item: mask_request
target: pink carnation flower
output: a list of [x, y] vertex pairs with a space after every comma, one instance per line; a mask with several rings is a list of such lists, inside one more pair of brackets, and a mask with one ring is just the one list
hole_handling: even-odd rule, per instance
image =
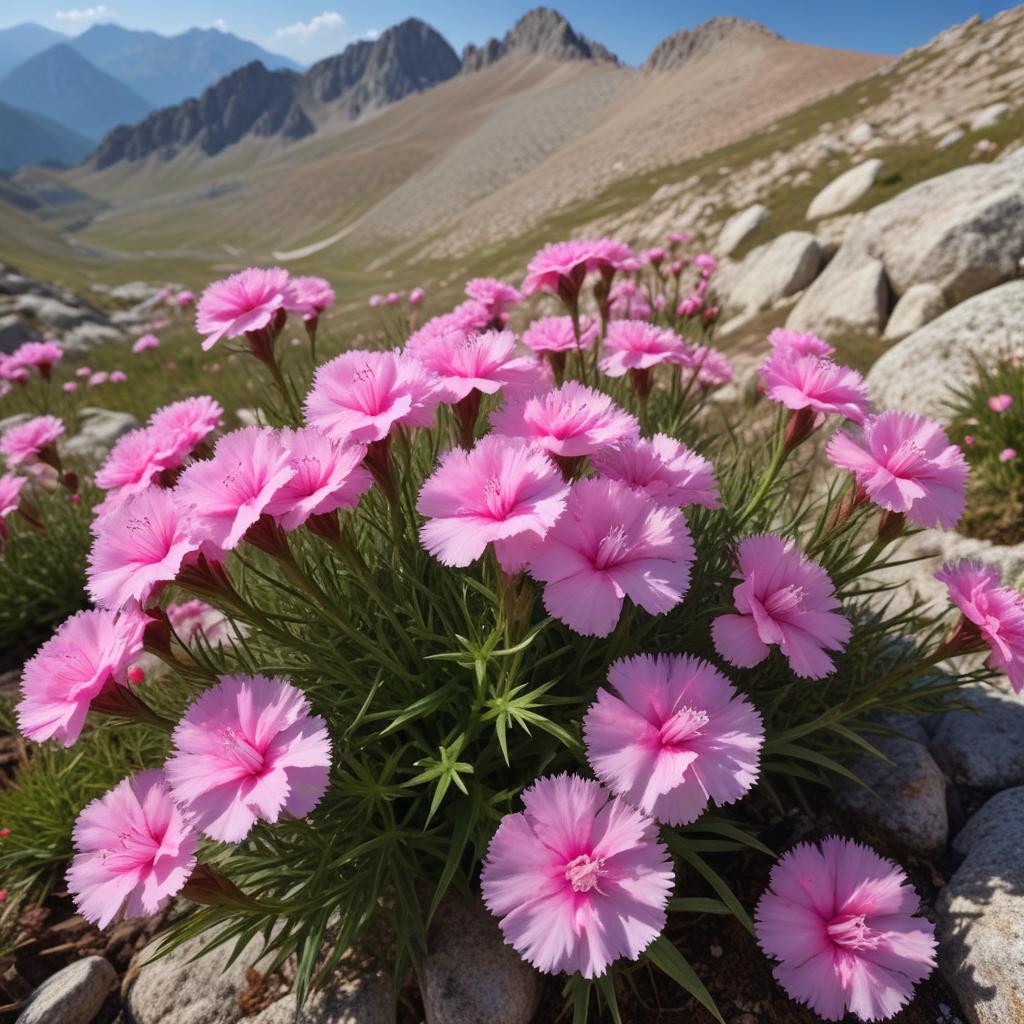
[[768, 340], [774, 352], [784, 352], [795, 356], [811, 355], [823, 358], [830, 358], [835, 352], [834, 347], [812, 333], [794, 331], [776, 327], [768, 336]]
[[696, 385], [701, 388], [710, 389], [722, 386], [730, 382], [733, 377], [732, 365], [726, 356], [717, 350], [708, 346], [697, 346], [686, 351], [683, 358], [682, 378], [685, 385], [696, 374]]
[[202, 294], [196, 309], [196, 330], [205, 337], [201, 347], [206, 351], [224, 337], [231, 338], [268, 327], [280, 312], [295, 306], [295, 299], [288, 273], [282, 268], [248, 268], [225, 279], [211, 283]]
[[90, 377], [93, 371], [87, 366], [83, 366], [75, 369], [75, 376], [81, 379]]
[[1017, 450], [1011, 447], [1006, 447], [999, 452], [998, 457], [999, 461], [1004, 462], [1012, 461], [1017, 458]]
[[361, 465], [367, 449], [359, 445], [343, 447], [316, 428], [308, 427], [298, 430], [282, 430], [281, 440], [288, 454], [288, 464], [294, 471], [294, 476], [281, 487], [266, 507], [266, 513], [274, 517], [285, 530], [295, 530], [311, 516], [331, 513], [340, 508], [354, 508], [362, 495], [373, 485], [373, 476]]
[[217, 609], [198, 599], [192, 599], [181, 602], [173, 602], [167, 605], [165, 611], [169, 622], [180, 640], [187, 644], [201, 634], [209, 644], [217, 644], [231, 634], [232, 628], [227, 618]]
[[168, 463], [164, 453], [164, 443], [160, 434], [151, 427], [131, 431], [119, 438], [95, 476], [95, 486], [110, 493], [101, 507], [103, 513], [111, 511], [128, 497], [140, 493], [150, 487], [155, 477], [165, 469]]
[[[1012, 406], [1013, 402], [1013, 397], [1009, 394], [1004, 393], [990, 396], [987, 401], [987, 403], [991, 411], [998, 413], [1004, 412]], [[17, 351], [15, 355], [17, 358]]]
[[712, 638], [718, 654], [731, 664], [745, 668], [752, 667], [768, 657], [770, 645], [777, 645], [787, 658], [794, 673], [803, 678], [823, 678], [833, 671], [834, 665], [826, 650], [843, 650], [853, 629], [849, 620], [834, 610], [840, 607], [827, 573], [819, 564], [798, 551], [793, 543], [773, 534], [764, 534], [747, 538], [740, 544], [738, 552], [739, 584], [734, 588], [733, 599], [738, 613], [718, 616], [712, 624]]
[[[553, 316], [536, 319], [523, 333], [522, 340], [525, 346], [537, 354], [551, 352], [556, 353], [576, 351], [577, 345], [571, 316]], [[599, 325], [594, 318], [584, 317], [581, 322], [580, 348], [589, 349], [598, 335]]]
[[657, 505], [643, 494], [613, 480], [582, 479], [570, 489], [566, 510], [538, 547], [531, 560], [530, 571], [535, 578], [545, 583], [544, 603], [549, 613], [582, 635], [607, 636], [615, 628], [626, 596], [653, 615], [666, 613], [680, 602], [689, 585], [690, 567], [696, 553], [685, 520], [679, 510]]
[[792, 998], [808, 1006], [824, 1020], [840, 1021], [848, 1011], [866, 1022], [892, 1017], [912, 998], [914, 986], [929, 975], [935, 962], [934, 924], [915, 914], [919, 902], [903, 871], [865, 846], [833, 835], [820, 845], [801, 844], [788, 851], [772, 870], [770, 885], [757, 906], [756, 919], [758, 937], [765, 954], [781, 962], [774, 968], [775, 977]]
[[440, 338], [454, 333], [464, 339], [469, 335], [479, 333], [491, 327], [492, 318], [487, 306], [476, 300], [471, 299], [462, 303], [449, 312], [431, 318], [409, 337], [405, 347], [406, 352], [415, 356]]
[[120, 608], [133, 599], [143, 605], [167, 583], [174, 580], [186, 560], [199, 548], [194, 535], [195, 522], [176, 493], [156, 487], [150, 487], [126, 500], [94, 524], [95, 537], [88, 559], [88, 591], [95, 603], [103, 607]]
[[370, 443], [387, 437], [395, 425], [414, 427], [433, 426], [438, 398], [436, 384], [418, 360], [404, 353], [354, 350], [340, 355], [317, 369], [312, 388], [304, 401], [307, 421], [341, 443]]
[[511, 400], [502, 408], [492, 413], [490, 418], [493, 428], [498, 434], [529, 439], [553, 455], [567, 457], [591, 455], [612, 444], [639, 436], [639, 424], [636, 418], [615, 404], [609, 395], [569, 380], [560, 387], [540, 394]]
[[709, 276], [714, 273], [717, 268], [718, 264], [717, 260], [711, 255], [706, 253], [702, 253], [693, 258], [693, 263], [705, 277]]
[[756, 781], [764, 730], [759, 714], [715, 667], [695, 657], [672, 655], [642, 655], [613, 662], [608, 677], [614, 692], [601, 688], [583, 721], [583, 732], [589, 762], [602, 783], [658, 821], [679, 826], [697, 820], [712, 799], [720, 806], [742, 798]]
[[235, 549], [247, 531], [267, 509], [279, 490], [295, 476], [295, 469], [289, 464], [289, 454], [276, 432], [270, 429], [252, 426], [223, 435], [217, 442], [212, 458], [193, 463], [182, 473], [176, 491], [181, 507], [194, 507], [196, 511], [193, 528], [196, 539], [224, 552]]
[[150, 418], [149, 427], [162, 441], [163, 457], [168, 466], [178, 466], [221, 425], [223, 410], [219, 403], [208, 395], [199, 395], [174, 402], [157, 410]]
[[139, 337], [134, 343], [131, 350], [135, 354], [139, 354], [149, 350], [160, 348], [160, 340], [154, 333], [146, 333]]
[[87, 380], [87, 386], [92, 387], [100, 386], [107, 383], [111, 377], [108, 371], [94, 371]]
[[391, 306], [398, 305], [401, 300], [401, 294], [392, 290], [385, 297], [386, 304]]
[[0, 439], [0, 451], [11, 468], [43, 458], [52, 458], [56, 441], [66, 432], [62, 421], [53, 416], [46, 415], [36, 417], [8, 429]]
[[318, 276], [301, 276], [290, 279], [290, 295], [286, 308], [290, 311], [298, 312], [306, 321], [317, 318], [335, 302], [335, 293], [329, 282]]
[[54, 738], [67, 747], [76, 743], [93, 700], [125, 682], [128, 669], [142, 653], [143, 631], [148, 618], [136, 611], [84, 610], [70, 617], [24, 666], [21, 684], [22, 699], [17, 707], [19, 729], [25, 737], [40, 742]]
[[481, 556], [489, 543], [493, 543], [500, 563], [509, 573], [520, 569], [530, 546], [546, 534], [564, 510], [568, 489], [561, 475], [543, 451], [524, 441], [491, 434], [481, 438], [469, 452], [457, 447], [443, 455], [438, 469], [423, 484], [416, 507], [428, 520], [420, 530], [421, 544], [445, 565], [467, 566]]
[[761, 369], [767, 397], [794, 411], [807, 409], [813, 412], [815, 423], [820, 424], [828, 414], [838, 414], [857, 423], [863, 423], [868, 411], [868, 392], [862, 376], [854, 370], [813, 354], [793, 355], [783, 349], [772, 354]]
[[963, 514], [968, 467], [961, 450], [950, 442], [943, 428], [935, 421], [906, 412], [889, 411], [866, 419], [858, 437], [839, 431], [827, 446], [827, 455], [834, 464], [851, 472], [873, 502], [890, 512], [905, 513], [910, 521], [918, 526], [952, 528]]
[[507, 319], [507, 310], [522, 301], [523, 297], [518, 289], [502, 281], [492, 278], [474, 278], [465, 285], [465, 294], [478, 302], [487, 309], [492, 322], [504, 324]]
[[70, 394], [76, 392], [78, 389], [78, 384], [74, 381], [65, 381], [62, 385], [62, 390], [66, 393]]
[[120, 370], [113, 370], [109, 376], [109, 381], [112, 383], [124, 383], [127, 379], [127, 374]]
[[1010, 587], [1004, 586], [998, 569], [980, 562], [965, 559], [945, 566], [934, 576], [947, 587], [950, 598], [962, 614], [964, 622], [959, 631], [969, 639], [988, 646], [990, 651], [988, 667], [1006, 674], [1016, 694], [1024, 690], [1024, 595]]
[[302, 818], [312, 811], [327, 789], [332, 747], [323, 718], [310, 714], [310, 705], [303, 692], [281, 677], [225, 675], [190, 706], [173, 733], [174, 751], [164, 768], [175, 799], [206, 835], [223, 842], [238, 842], [245, 838], [258, 819], [276, 822], [283, 813]]
[[571, 307], [576, 303], [580, 289], [594, 259], [593, 242], [575, 240], [549, 244], [539, 251], [529, 262], [521, 293], [528, 297], [542, 291], [559, 295]]
[[112, 790], [87, 805], [78, 817], [73, 834], [76, 854], [67, 873], [68, 888], [82, 917], [103, 929], [120, 915], [129, 918], [153, 915], [184, 887], [196, 865], [197, 835], [172, 798], [163, 771], [149, 769], [123, 780]]
[[697, 504], [716, 509], [721, 507], [713, 467], [709, 461], [667, 435], [657, 433], [650, 440], [643, 438], [623, 441], [592, 456], [592, 466], [601, 477], [616, 480], [641, 491], [658, 504], [675, 507]]
[[28, 482], [26, 477], [18, 476], [8, 473], [0, 475], [0, 519], [5, 519], [19, 508], [20, 500], [20, 494], [23, 488]]
[[609, 310], [611, 317], [615, 319], [623, 319], [646, 320], [650, 318], [652, 310], [646, 295], [643, 290], [634, 280], [623, 279], [615, 282], [611, 290]]
[[44, 341], [40, 342], [26, 342], [19, 346], [12, 354], [11, 359], [16, 365], [33, 368], [46, 380], [50, 378], [52, 367], [61, 360], [64, 354], [63, 348], [56, 341]]
[[384, 296], [377, 294], [369, 296], [368, 302], [369, 308], [380, 308], [384, 303]]
[[673, 871], [667, 849], [658, 840], [655, 823], [593, 781], [564, 774], [540, 779], [522, 794], [524, 811], [504, 816], [489, 846], [481, 874], [482, 897], [492, 913], [499, 918], [505, 939], [526, 960], [545, 973], [581, 973], [586, 979], [601, 976], [620, 955], [635, 961], [665, 927], [667, 903], [673, 886]]
[[608, 324], [605, 345], [609, 354], [602, 358], [599, 365], [603, 372], [612, 377], [620, 377], [630, 370], [644, 370], [665, 362], [679, 364], [683, 362], [685, 354], [684, 342], [673, 331], [639, 320], [615, 320]]
[[423, 288], [419, 287], [415, 287], [410, 292], [408, 298], [409, 305], [414, 308], [416, 308], [424, 302], [426, 296]]

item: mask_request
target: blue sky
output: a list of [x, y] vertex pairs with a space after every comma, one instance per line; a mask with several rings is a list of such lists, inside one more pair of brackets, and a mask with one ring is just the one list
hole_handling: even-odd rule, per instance
[[[377, 0], [373, 3], [346, 3], [340, 0], [166, 0], [85, 0], [78, 6], [45, 0], [4, 0], [0, 6], [0, 27], [31, 20], [74, 35], [98, 21], [115, 21], [128, 27], [153, 29], [169, 35], [193, 26], [215, 25], [305, 62], [336, 52], [355, 39], [372, 35], [406, 17], [418, 16], [438, 29], [458, 51], [466, 43], [501, 34], [532, 4], [528, 2], [403, 2], [399, 0]], [[827, 46], [894, 54], [923, 42], [948, 26], [978, 13], [986, 18], [1009, 5], [1011, 0], [864, 0], [857, 3], [838, 3], [831, 0], [693, 0], [683, 3], [671, 0], [547, 0], [585, 34], [603, 42], [628, 63], [640, 63], [659, 40], [679, 28], [689, 28], [718, 14], [735, 14], [758, 20], [790, 39]]]

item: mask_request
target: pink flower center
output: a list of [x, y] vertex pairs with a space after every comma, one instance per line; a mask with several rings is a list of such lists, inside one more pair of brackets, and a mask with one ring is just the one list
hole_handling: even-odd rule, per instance
[[678, 748], [689, 740], [700, 736], [702, 731], [709, 724], [709, 717], [706, 711], [688, 706], [684, 706], [662, 725], [660, 731], [660, 740], [663, 748]]
[[502, 520], [506, 518], [513, 503], [513, 497], [507, 490], [503, 489], [501, 481], [496, 477], [492, 476], [486, 480], [481, 489], [485, 511], [496, 520]]
[[565, 879], [569, 881], [574, 892], [588, 892], [598, 887], [600, 878], [606, 874], [603, 858], [593, 858], [587, 854], [580, 854], [566, 865], [564, 875]]
[[855, 950], [872, 950], [878, 947], [881, 935], [867, 925], [864, 914], [841, 914], [833, 918], [826, 927], [827, 934], [833, 943], [846, 949]]
[[621, 526], [613, 526], [600, 541], [593, 559], [595, 568], [600, 569], [611, 568], [626, 557], [629, 551], [630, 545], [625, 529]]
[[115, 844], [103, 850], [101, 854], [101, 861], [110, 870], [116, 872], [128, 872], [152, 863], [161, 843], [161, 837], [143, 832], [133, 827], [119, 832]]
[[921, 448], [909, 441], [904, 441], [892, 452], [887, 454], [886, 468], [893, 476], [903, 479], [912, 479], [921, 475], [929, 468], [930, 462], [925, 453]]
[[784, 618], [788, 613], [797, 609], [803, 600], [804, 592], [802, 587], [795, 585], [791, 585], [780, 589], [767, 596], [763, 603], [764, 610], [771, 618], [776, 619]]
[[259, 774], [263, 770], [265, 763], [264, 755], [241, 733], [230, 727], [222, 730], [222, 746], [227, 759], [233, 762], [239, 767], [254, 775]]

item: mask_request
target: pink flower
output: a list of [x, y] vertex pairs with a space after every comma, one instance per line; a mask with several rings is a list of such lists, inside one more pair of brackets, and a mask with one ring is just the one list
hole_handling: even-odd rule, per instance
[[[992, 412], [1001, 413], [1012, 407], [1013, 402], [1013, 397], [1008, 394], [1004, 393], [990, 396], [987, 401], [988, 406]], [[17, 358], [17, 351], [15, 355]]]
[[8, 528], [5, 520], [19, 508], [21, 491], [28, 481], [25, 477], [17, 476], [7, 473], [0, 476], [0, 550], [8, 535]]
[[659, 266], [666, 258], [666, 251], [660, 247], [656, 247], [644, 250], [640, 253], [641, 261], [655, 267]]
[[79, 378], [87, 378], [91, 376], [92, 372], [90, 368], [86, 366], [82, 366], [75, 370], [75, 376]]
[[950, 598], [963, 615], [964, 622], [960, 630], [970, 639], [990, 649], [989, 668], [1006, 673], [1016, 694], [1024, 690], [1024, 596], [1013, 588], [1003, 585], [999, 570], [983, 563], [965, 559], [945, 566], [934, 576], [947, 587]]
[[695, 552], [686, 521], [678, 510], [657, 505], [644, 495], [614, 480], [582, 479], [572, 486], [565, 511], [534, 552], [530, 565], [531, 575], [546, 584], [543, 601], [549, 613], [583, 635], [607, 636], [615, 628], [626, 596], [653, 615], [666, 613], [680, 602], [689, 585], [690, 568]]
[[175, 296], [175, 302], [178, 306], [183, 309], [195, 303], [195, 294], [190, 290], [180, 290]]
[[374, 294], [369, 297], [368, 304], [370, 308], [378, 308], [384, 304], [384, 297], [378, 294]]
[[691, 240], [691, 233], [689, 232], [674, 230], [669, 232], [667, 235], [667, 239], [671, 245], [685, 244]]
[[112, 383], [122, 383], [127, 380], [127, 376], [122, 370], [113, 370], [109, 376], [109, 381]]
[[608, 281], [616, 271], [639, 271], [641, 266], [640, 261], [630, 246], [618, 240], [607, 238], [602, 238], [589, 243], [592, 249], [592, 253], [587, 269], [599, 271]]
[[56, 441], [66, 432], [63, 423], [54, 416], [45, 415], [36, 417], [8, 429], [0, 439], [0, 451], [6, 459], [8, 465], [12, 468], [41, 459], [52, 458]]
[[66, 393], [75, 393], [78, 389], [78, 384], [74, 381], [65, 381], [62, 385], [62, 390]]
[[635, 960], [664, 929], [667, 903], [673, 886], [673, 871], [667, 850], [658, 840], [655, 823], [591, 780], [563, 774], [539, 779], [522, 793], [524, 811], [505, 815], [488, 847], [481, 875], [482, 896], [490, 911], [501, 920], [502, 935], [526, 960], [545, 973], [580, 973], [586, 978], [601, 976], [620, 955]]
[[41, 742], [55, 737], [66, 747], [75, 743], [80, 734], [92, 701], [120, 684], [125, 684], [128, 668], [141, 655], [143, 633], [147, 618], [137, 611], [84, 610], [70, 617], [24, 666], [21, 684], [21, 700], [17, 708], [19, 729], [26, 738]]
[[68, 888], [81, 915], [103, 929], [121, 914], [127, 918], [153, 915], [184, 887], [196, 865], [197, 835], [172, 798], [163, 771], [149, 769], [123, 780], [112, 790], [88, 804], [80, 814], [74, 828], [75, 856], [67, 873]]
[[168, 620], [180, 640], [187, 644], [199, 636], [203, 636], [208, 644], [216, 644], [231, 634], [232, 628], [227, 618], [218, 610], [198, 599], [192, 599], [187, 601], [169, 603], [165, 609]]
[[611, 289], [610, 294], [609, 312], [612, 318], [622, 319], [647, 320], [651, 314], [651, 306], [642, 288], [634, 281], [627, 279], [623, 279], [615, 282]]
[[408, 298], [409, 305], [414, 308], [416, 308], [422, 304], [425, 298], [425, 292], [423, 288], [419, 287], [415, 287], [410, 292]]
[[540, 382], [540, 372], [535, 362], [515, 356], [515, 336], [509, 331], [488, 331], [478, 334], [465, 335], [454, 331], [448, 331], [437, 335], [419, 346], [415, 353], [428, 371], [437, 375], [440, 395], [445, 402], [457, 403], [475, 391], [485, 394], [494, 394], [506, 385], [530, 385]]
[[693, 263], [699, 270], [703, 276], [708, 277], [714, 273], [718, 265], [717, 261], [711, 254], [703, 253], [698, 255], [693, 259]]
[[975, 442], [975, 439], [973, 435], [967, 434], [963, 438], [963, 444], [966, 446], [973, 446]]
[[361, 495], [372, 487], [373, 477], [361, 464], [366, 452], [363, 446], [356, 445], [345, 448], [313, 426], [297, 430], [282, 430], [281, 440], [288, 454], [288, 464], [294, 471], [294, 476], [281, 487], [266, 507], [266, 513], [274, 517], [285, 530], [295, 530], [311, 516], [333, 512], [340, 508], [355, 508]]
[[417, 356], [439, 338], [453, 333], [464, 339], [469, 335], [479, 333], [489, 328], [492, 323], [492, 318], [487, 306], [476, 300], [470, 299], [457, 306], [451, 311], [431, 318], [409, 337], [405, 347], [407, 353]]
[[[532, 322], [524, 332], [522, 338], [523, 344], [535, 353], [576, 351], [577, 345], [571, 316], [553, 316], [538, 319]], [[599, 326], [596, 320], [590, 317], [583, 317], [581, 323], [580, 348], [589, 349], [598, 334]]]
[[386, 304], [393, 306], [399, 304], [401, 297], [400, 293], [391, 290], [385, 297]]
[[303, 692], [281, 677], [225, 675], [190, 706], [173, 733], [174, 751], [164, 768], [175, 799], [208, 836], [228, 843], [243, 840], [258, 819], [276, 822], [282, 813], [302, 818], [314, 808], [327, 789], [332, 747], [323, 718], [310, 714], [310, 705]]
[[396, 424], [414, 427], [433, 426], [438, 399], [436, 384], [418, 360], [400, 352], [379, 352], [353, 349], [318, 367], [312, 388], [305, 400], [306, 420], [340, 443], [368, 443], [386, 438]]
[[553, 455], [571, 457], [591, 455], [610, 445], [639, 436], [639, 424], [636, 418], [615, 404], [609, 395], [571, 380], [560, 387], [540, 394], [513, 399], [491, 414], [491, 424], [498, 434], [529, 439]]
[[524, 296], [530, 296], [542, 291], [559, 295], [570, 308], [576, 305], [581, 287], [595, 256], [592, 242], [575, 240], [549, 244], [539, 251], [531, 260], [521, 289]]
[[858, 439], [840, 430], [827, 446], [827, 457], [836, 465], [852, 472], [873, 502], [890, 512], [905, 513], [910, 521], [918, 526], [952, 528], [963, 514], [968, 467], [960, 448], [950, 443], [945, 431], [933, 420], [906, 412], [889, 411], [866, 419]]
[[196, 310], [196, 330], [205, 337], [201, 347], [206, 351], [224, 337], [231, 338], [268, 327], [280, 312], [295, 306], [295, 298], [287, 271], [281, 268], [248, 268], [225, 279], [211, 283], [202, 294]]
[[679, 826], [697, 820], [712, 799], [719, 806], [741, 799], [756, 781], [764, 731], [760, 715], [715, 667], [695, 657], [675, 655], [642, 655], [613, 662], [608, 677], [614, 692], [602, 688], [582, 721], [588, 760], [602, 783], [658, 821]]
[[160, 340], [155, 334], [147, 333], [139, 337], [132, 346], [132, 353], [139, 354], [149, 350], [160, 348]]
[[416, 509], [429, 520], [420, 528], [422, 546], [446, 565], [467, 566], [482, 555], [488, 543], [493, 543], [501, 565], [510, 573], [522, 567], [529, 546], [544, 536], [564, 510], [568, 489], [557, 469], [541, 450], [524, 441], [491, 434], [481, 438], [469, 452], [456, 447], [442, 456], [440, 467], [423, 483]]
[[504, 282], [493, 278], [474, 278], [465, 285], [465, 294], [486, 308], [492, 322], [503, 324], [507, 321], [507, 310], [522, 301], [523, 297], [519, 290]]
[[291, 293], [286, 309], [297, 312], [306, 320], [316, 319], [335, 302], [335, 293], [329, 282], [319, 276], [301, 276], [290, 279]]
[[915, 914], [919, 902], [903, 871], [865, 846], [833, 835], [820, 845], [800, 844], [783, 856], [773, 869], [769, 887], [758, 904], [756, 915], [758, 937], [765, 954], [781, 962], [774, 968], [775, 977], [792, 998], [807, 1005], [825, 1020], [840, 1021], [849, 1011], [862, 1020], [874, 1021], [894, 1016], [912, 997], [914, 985], [928, 977], [935, 962], [934, 925]]
[[623, 441], [592, 456], [592, 466], [601, 477], [620, 481], [632, 488], [642, 491], [657, 504], [674, 507], [698, 504], [714, 509], [721, 508], [713, 466], [706, 459], [664, 434], [657, 434], [649, 440], [644, 438]]
[[110, 374], [105, 371], [95, 371], [90, 376], [87, 382], [88, 387], [95, 387], [100, 386], [108, 382], [110, 378]]
[[680, 301], [676, 309], [676, 313], [677, 317], [688, 319], [696, 316], [701, 312], [703, 305], [703, 299], [700, 295], [692, 294]]
[[820, 565], [797, 550], [793, 543], [770, 533], [747, 538], [740, 544], [738, 552], [739, 584], [734, 588], [733, 599], [738, 613], [718, 616], [712, 624], [712, 638], [718, 654], [731, 664], [745, 668], [755, 666], [769, 656], [769, 645], [778, 645], [796, 675], [805, 678], [823, 678], [833, 671], [834, 665], [826, 650], [842, 650], [850, 638], [852, 627], [849, 620], [835, 611], [840, 605], [834, 594], [831, 580]]
[[198, 548], [198, 540], [194, 537], [195, 522], [177, 493], [154, 487], [130, 497], [94, 524], [95, 537], [88, 559], [88, 592], [98, 606], [119, 609], [133, 599], [143, 605], [167, 583], [174, 580], [183, 564]]
[[62, 347], [56, 341], [44, 341], [40, 342], [26, 342], [21, 345], [12, 353], [11, 360], [17, 365], [36, 369], [43, 378], [48, 380], [53, 366], [60, 361], [64, 354]]
[[235, 548], [248, 530], [266, 510], [281, 488], [295, 476], [295, 469], [289, 464], [289, 454], [276, 432], [270, 429], [252, 426], [223, 435], [217, 442], [212, 458], [193, 463], [183, 472], [176, 490], [181, 507], [194, 507], [196, 511], [193, 529], [197, 540], [225, 552]]
[[796, 411], [807, 409], [813, 412], [815, 423], [820, 424], [828, 414], [838, 414], [857, 423], [863, 423], [868, 411], [868, 399], [867, 388], [861, 375], [854, 370], [813, 354], [804, 355], [792, 354], [783, 349], [774, 352], [765, 363], [761, 370], [768, 398]]
[[149, 427], [157, 437], [161, 439], [163, 458], [168, 466], [178, 466], [221, 425], [223, 410], [219, 403], [208, 395], [199, 395], [174, 402], [157, 410], [150, 418]]
[[708, 346], [697, 346], [686, 351], [683, 358], [682, 378], [685, 385], [696, 375], [696, 385], [701, 388], [710, 389], [728, 384], [734, 377], [731, 364], [727, 357], [717, 350]]
[[834, 347], [811, 333], [794, 331], [776, 327], [768, 336], [768, 340], [774, 352], [785, 352], [795, 356], [810, 355], [826, 358], [831, 357], [835, 351]]
[[999, 461], [1004, 462], [1008, 462], [1014, 460], [1017, 456], [1017, 450], [1011, 447], [1006, 447], [998, 454]]
[[671, 330], [658, 327], [642, 320], [614, 320], [608, 324], [605, 344], [609, 354], [602, 358], [599, 365], [602, 371], [612, 377], [619, 377], [634, 369], [647, 369], [665, 362], [679, 364], [684, 361], [685, 349], [682, 340]]
[[111, 492], [104, 503], [103, 512], [110, 511], [130, 496], [140, 493], [150, 487], [155, 477], [165, 469], [168, 463], [165, 457], [163, 440], [159, 432], [150, 427], [131, 431], [119, 438], [95, 476], [95, 483], [100, 489]]

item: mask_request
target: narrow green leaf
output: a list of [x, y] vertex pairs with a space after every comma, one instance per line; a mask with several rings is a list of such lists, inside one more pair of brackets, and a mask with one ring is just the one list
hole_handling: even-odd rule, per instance
[[728, 915], [733, 912], [722, 901], [708, 897], [683, 897], [670, 900], [668, 906], [669, 912], [682, 913], [708, 913], [720, 915]]
[[592, 985], [590, 980], [575, 977], [574, 995], [573, 1024], [587, 1024], [589, 1013], [589, 1007]]
[[460, 803], [456, 809], [451, 841], [447, 858], [430, 905], [427, 917], [427, 924], [431, 921], [441, 900], [446, 892], [457, 869], [471, 832], [477, 820], [479, 809], [479, 787], [474, 785], [472, 801], [468, 804]]
[[661, 934], [646, 950], [643, 955], [656, 967], [672, 979], [702, 1004], [720, 1024], [725, 1024], [710, 994], [687, 960], [665, 936]]
[[752, 920], [729, 886], [703, 858], [689, 848], [686, 839], [670, 832], [667, 836], [668, 844], [673, 853], [682, 858], [700, 873], [743, 926], [752, 934], [757, 936]]
[[618, 1006], [613, 977], [610, 972], [606, 972], [595, 979], [599, 992], [610, 1012], [613, 1020], [613, 1024], [622, 1024], [622, 1020]]

